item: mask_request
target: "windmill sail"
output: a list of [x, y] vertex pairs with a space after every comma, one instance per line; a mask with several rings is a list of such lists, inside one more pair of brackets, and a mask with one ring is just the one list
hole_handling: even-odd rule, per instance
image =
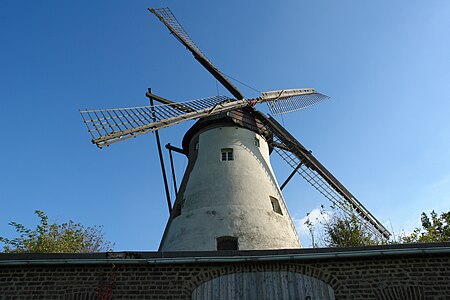
[[234, 97], [239, 100], [244, 99], [243, 95], [212, 63], [202, 52], [196, 45], [181, 25], [177, 20], [169, 8], [161, 8], [159, 9], [149, 9], [169, 30], [189, 51], [193, 54], [195, 59], [201, 63]]
[[[201, 192], [206, 204], [200, 206], [207, 209], [211, 203], [211, 193], [196, 187], [205, 185], [205, 177], [211, 179], [208, 191], [217, 192], [218, 197], [214, 197], [221, 210], [227, 200], [231, 204], [229, 212], [233, 211], [238, 213], [237, 217], [242, 218], [242, 208], [249, 208], [248, 218], [243, 222], [234, 222], [233, 226], [240, 227], [242, 223], [248, 223], [242, 233], [250, 243], [238, 243], [250, 249], [300, 247], [294, 227], [287, 211], [283, 215], [279, 200], [269, 195], [278, 195], [282, 198], [268, 160], [270, 145], [298, 173], [335, 205], [348, 214], [355, 214], [373, 233], [381, 237], [389, 238], [390, 234], [382, 224], [304, 147], [271, 117], [267, 117], [254, 109], [254, 105], [266, 102], [272, 114], [277, 115], [304, 109], [328, 98], [312, 89], [295, 89], [264, 92], [260, 97], [248, 99], [224, 76], [200, 50], [182, 27], [168, 8], [149, 9], [193, 55], [195, 59], [215, 77], [236, 99], [223, 96], [217, 96], [183, 102], [175, 102], [152, 94], [150, 89], [147, 96], [151, 101], [151, 106], [94, 110], [81, 110], [80, 113], [92, 137], [92, 142], [101, 148], [105, 146], [193, 119], [208, 118], [202, 122], [197, 122], [185, 136], [190, 140], [189, 149], [193, 148], [206, 131], [212, 132], [203, 136], [202, 141], [208, 140], [211, 149], [223, 147], [226, 139], [226, 145], [234, 146], [237, 140], [243, 143], [245, 151], [237, 152], [247, 156], [233, 155], [233, 149], [225, 148], [221, 149], [221, 162], [216, 155], [212, 164], [210, 159], [214, 154], [189, 156], [189, 165], [177, 197], [176, 206], [185, 201], [184, 193], [195, 192], [186, 198], [195, 199], [192, 211], [198, 203], [198, 197]], [[205, 221], [205, 214], [200, 212], [194, 222], [191, 214], [185, 214], [180, 211], [174, 210], [168, 224], [175, 227], [177, 222], [169, 223], [177, 216], [179, 225], [171, 241], [164, 233], [163, 241], [165, 249], [191, 249], [211, 250], [216, 244], [219, 251], [218, 233], [223, 234], [222, 227], [230, 229], [223, 237], [233, 237], [233, 248], [238, 246], [236, 232], [231, 226], [217, 226], [220, 215], [206, 213], [218, 231], [211, 230], [210, 226], [204, 227], [204, 234], [199, 234], [194, 230], [187, 230], [194, 233], [194, 238], [187, 237], [185, 241], [180, 243], [179, 232], [186, 231], [185, 224], [193, 224], [196, 230], [198, 224]], [[241, 183], [251, 174], [257, 175], [261, 170], [261, 162], [255, 153], [264, 158], [265, 168], [263, 173], [273, 175], [262, 177], [269, 180], [260, 186], [248, 185], [248, 190], [239, 189], [243, 199], [250, 199], [249, 194], [254, 199], [237, 209], [235, 207], [236, 199], [236, 183]], [[224, 191], [231, 192], [228, 196], [216, 187], [217, 176], [209, 176], [213, 173], [191, 172], [197, 162], [198, 170], [210, 170], [204, 167], [214, 165], [225, 172], [221, 178], [225, 179]], [[267, 210], [286, 216], [286, 222], [279, 229], [274, 231], [271, 223], [274, 219]], [[225, 161], [232, 161], [241, 159], [240, 164], [233, 164], [242, 168], [237, 177], [235, 172], [230, 172], [222, 166]], [[246, 222], [253, 219], [255, 214], [254, 203], [260, 204], [262, 197], [268, 197], [265, 208], [261, 208], [256, 223]], [[256, 234], [261, 237], [258, 242], [254, 241], [253, 229], [259, 227], [260, 232]], [[271, 244], [272, 240], [281, 240], [284, 235], [284, 244]], [[164, 169], [162, 154], [159, 150], [163, 173]], [[267, 142], [260, 144], [259, 135]], [[153, 99], [163, 104], [153, 105]], [[259, 225], [268, 224], [267, 230]], [[272, 234], [268, 239], [264, 232]], [[188, 183], [192, 184], [192, 188], [185, 187]], [[197, 182], [194, 178], [193, 173], [197, 174]], [[216, 127], [222, 124], [228, 128]], [[193, 140], [193, 132], [198, 133]], [[247, 150], [255, 146], [255, 151]], [[208, 240], [202, 239], [208, 234]], [[179, 222], [186, 219], [186, 223]]]
[[376, 235], [388, 239], [390, 235], [389, 231], [351, 194], [317, 159], [273, 118], [264, 116], [261, 112], [255, 112], [255, 116], [266, 126], [273, 135], [272, 145], [277, 153], [294, 169], [307, 181], [330, 201], [334, 205], [338, 207], [347, 214], [355, 213], [359, 220], [364, 224]]
[[[95, 110], [79, 110], [92, 137], [92, 142], [101, 148], [123, 140], [170, 126], [189, 120], [205, 117], [221, 112], [225, 112], [249, 105], [247, 100], [242, 100], [236, 101], [224, 96], [216, 96], [212, 97], [187, 101], [182, 103], [162, 104], [158, 105], [127, 108], [122, 108]], [[193, 110], [186, 113], [186, 108]]]
[[300, 110], [314, 105], [320, 102], [329, 98], [328, 96], [318, 93], [317, 93], [315, 89], [290, 89], [288, 90], [282, 90], [263, 92], [261, 98], [266, 100], [269, 107], [270, 111], [273, 115], [279, 115]]
[[165, 104], [127, 108], [121, 108], [93, 110], [79, 110], [92, 137], [92, 142], [101, 148], [105, 146], [150, 132], [174, 125], [189, 120], [206, 117], [260, 103], [274, 101], [274, 100], [281, 101], [286, 98], [302, 96], [307, 98], [310, 97], [316, 97], [317, 93], [313, 93], [309, 90], [296, 89], [295, 92], [285, 93], [281, 96], [276, 94], [273, 95], [269, 94], [255, 99], [247, 100], [234, 100], [225, 96], [216, 96], [181, 102], [174, 102], [152, 94], [147, 94], [157, 100]]

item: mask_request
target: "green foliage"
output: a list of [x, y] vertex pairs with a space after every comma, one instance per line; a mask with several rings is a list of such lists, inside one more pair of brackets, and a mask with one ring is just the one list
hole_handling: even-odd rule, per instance
[[0, 242], [4, 243], [3, 250], [6, 253], [86, 253], [107, 251], [111, 251], [113, 244], [105, 240], [102, 230], [102, 226], [85, 227], [78, 223], [71, 221], [62, 224], [52, 223], [48, 223], [48, 216], [42, 211], [36, 209], [35, 213], [40, 219], [39, 224], [34, 230], [30, 229], [19, 223], [10, 221], [9, 225], [13, 226], [19, 235], [19, 237], [13, 239], [9, 239], [4, 237], [0, 237]]
[[[321, 246], [330, 247], [350, 247], [367, 246], [383, 244], [414, 243], [445, 242], [450, 241], [450, 212], [444, 212], [439, 215], [433, 210], [429, 216], [424, 212], [421, 215], [421, 227], [414, 230], [411, 234], [398, 237], [398, 238], [393, 237], [390, 241], [381, 240], [376, 236], [360, 221], [356, 215], [346, 215], [335, 209], [330, 212], [325, 210], [323, 204], [321, 207], [321, 216], [312, 220], [309, 215], [305, 223], [310, 232], [311, 238], [313, 243], [313, 247]], [[315, 233], [319, 228], [321, 237], [319, 243], [316, 242]]]
[[[304, 224], [305, 224], [310, 232], [313, 247], [323, 246], [326, 247], [352, 247], [376, 245], [382, 242], [358, 219], [356, 215], [348, 215], [339, 210], [332, 207], [333, 211], [326, 211], [324, 206], [322, 204], [320, 210], [320, 215], [314, 219], [311, 219], [311, 215], [307, 214], [307, 219]], [[315, 231], [319, 228], [319, 239], [315, 239]]]
[[441, 242], [450, 241], [450, 212], [444, 212], [439, 215], [433, 210], [430, 214], [430, 218], [425, 212], [422, 212], [421, 217], [422, 228], [417, 228], [409, 235], [401, 237], [401, 241], [404, 243], [416, 243], [437, 242]]
[[325, 230], [324, 240], [327, 247], [352, 247], [376, 245], [380, 243], [367, 228], [355, 215], [345, 216], [334, 214], [328, 221], [324, 223], [324, 232]]

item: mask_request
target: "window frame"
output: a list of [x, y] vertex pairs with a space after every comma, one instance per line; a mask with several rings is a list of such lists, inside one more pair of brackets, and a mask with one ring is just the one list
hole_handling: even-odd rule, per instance
[[223, 161], [234, 161], [234, 149], [232, 148], [221, 148], [220, 156], [220, 160]]
[[272, 210], [276, 213], [280, 215], [283, 215], [283, 212], [281, 208], [280, 201], [276, 198], [272, 196], [269, 196], [270, 202], [271, 202]]
[[255, 137], [255, 142], [254, 140], [255, 146], [259, 148], [260, 146], [260, 139], [257, 137]]

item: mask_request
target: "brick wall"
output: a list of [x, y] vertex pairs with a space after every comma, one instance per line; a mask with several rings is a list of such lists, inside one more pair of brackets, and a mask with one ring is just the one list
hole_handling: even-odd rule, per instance
[[0, 299], [96, 299], [100, 296], [109, 296], [113, 299], [190, 299], [192, 291], [202, 283], [222, 275], [243, 272], [283, 271], [296, 272], [317, 278], [329, 284], [335, 291], [336, 299], [450, 299], [450, 243], [434, 244], [368, 247], [349, 249], [310, 249], [275, 251], [266, 251], [187, 253], [160, 253], [156, 252], [80, 254], [18, 254], [14, 255], [0, 254]]

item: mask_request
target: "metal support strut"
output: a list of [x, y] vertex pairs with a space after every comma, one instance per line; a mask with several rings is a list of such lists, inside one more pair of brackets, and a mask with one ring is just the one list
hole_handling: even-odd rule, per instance
[[[166, 174], [163, 157], [162, 154], [161, 146], [158, 129], [154, 131], [156, 138], [158, 151], [163, 178], [166, 196], [168, 208], [169, 210], [169, 214], [171, 214], [172, 210], [172, 205], [171, 203], [169, 189]], [[147, 94], [146, 94], [150, 101], [150, 103], [152, 110], [152, 117], [154, 121], [156, 120], [156, 116], [154, 110], [154, 103], [153, 98], [149, 95], [153, 94], [151, 92], [151, 88], [149, 88]]]
[[284, 190], [283, 189], [292, 178], [297, 172], [300, 167], [301, 167], [301, 163], [300, 162], [297, 166], [287, 178], [282, 185], [281, 184], [280, 190]]
[[169, 142], [167, 145], [166, 143], [166, 148], [168, 149], [169, 153], [171, 168], [171, 169], [173, 180], [175, 195], [177, 195], [178, 194], [177, 187], [175, 172], [174, 167], [172, 152], [172, 147]]

